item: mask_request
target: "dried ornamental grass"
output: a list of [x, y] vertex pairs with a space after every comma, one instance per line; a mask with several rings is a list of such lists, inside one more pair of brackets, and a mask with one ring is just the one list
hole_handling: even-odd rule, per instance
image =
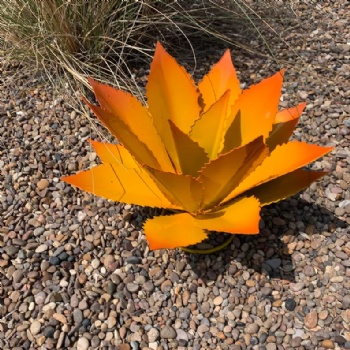
[[[75, 91], [90, 86], [86, 77], [89, 76], [102, 82], [112, 83], [119, 88], [131, 92], [139, 97], [142, 95], [135, 80], [134, 67], [150, 61], [153, 41], [157, 38], [168, 44], [174, 52], [180, 52], [189, 60], [195, 64], [198, 59], [215, 45], [219, 44], [232, 47], [240, 47], [247, 52], [253, 52], [258, 55], [266, 55], [261, 48], [254, 49], [249, 38], [260, 38], [263, 45], [270, 51], [268, 43], [263, 39], [262, 27], [278, 36], [268, 22], [276, 17], [295, 17], [291, 12], [291, 1], [284, 4], [278, 4], [273, 0], [269, 0], [262, 6], [252, 6], [252, 2], [245, 0], [205, 1], [161, 0], [142, 0], [136, 1], [114, 0], [97, 2], [82, 0], [0, 0], [0, 56], [5, 56], [7, 62], [14, 58], [46, 74], [54, 86], [68, 87]], [[269, 14], [267, 19], [265, 13]]]
[[187, 72], [158, 43], [152, 63], [147, 86], [147, 106], [142, 105], [133, 95], [89, 79], [100, 107], [85, 101], [90, 108], [120, 143], [112, 144], [90, 141], [103, 164], [71, 176], [63, 177], [63, 180], [81, 189], [111, 200], [144, 206], [170, 209], [174, 214], [155, 217], [146, 221], [144, 230], [151, 249], [185, 247], [206, 240], [209, 231], [245, 234], [257, 234], [259, 230], [260, 210], [262, 206], [281, 200], [305, 188], [326, 173], [301, 169], [306, 165], [331, 151], [333, 147], [325, 147], [289, 140], [306, 103], [278, 112], [278, 107], [283, 79], [283, 70], [244, 91], [240, 90], [240, 84], [228, 50], [197, 86]]

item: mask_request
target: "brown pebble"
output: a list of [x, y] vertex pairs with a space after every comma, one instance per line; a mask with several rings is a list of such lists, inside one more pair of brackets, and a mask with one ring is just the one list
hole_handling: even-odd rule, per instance
[[100, 265], [100, 260], [96, 258], [91, 261], [91, 266], [94, 267], [92, 268], [96, 270]]
[[280, 307], [282, 304], [283, 302], [280, 298], [279, 300], [275, 300], [272, 305], [274, 307]]
[[21, 295], [20, 295], [19, 291], [13, 291], [11, 294], [11, 300], [16, 303], [20, 298]]
[[314, 239], [316, 240], [312, 240], [311, 243], [311, 248], [316, 250], [317, 249], [321, 246], [321, 241], [318, 239]]
[[268, 336], [266, 340], [267, 343], [275, 343], [276, 341], [276, 337], [274, 336]]
[[227, 339], [226, 338], [225, 334], [221, 331], [217, 333], [216, 336], [218, 338], [221, 340]]
[[344, 277], [342, 276], [335, 276], [331, 278], [330, 281], [332, 283], [342, 283], [344, 279]]
[[190, 297], [190, 292], [187, 290], [186, 289], [183, 293], [182, 300], [184, 306], [186, 306], [188, 303], [188, 301]]
[[111, 316], [110, 315], [107, 319], [107, 325], [110, 330], [112, 328], [116, 325], [117, 321], [115, 317]]
[[36, 337], [36, 341], [39, 346], [41, 347], [44, 343], [46, 339], [47, 338], [43, 335], [38, 335], [40, 336]]
[[144, 290], [148, 292], [152, 292], [154, 289], [154, 285], [152, 281], [150, 280], [148, 281], [147, 281], [142, 285], [144, 286], [142, 286]]
[[35, 280], [38, 276], [39, 275], [37, 271], [29, 271], [27, 275], [29, 279], [33, 279]]
[[78, 280], [80, 284], [84, 285], [86, 283], [87, 279], [87, 275], [84, 273], [83, 273], [79, 275]]
[[269, 343], [267, 344], [266, 345], [266, 350], [275, 350], [277, 349], [277, 345], [274, 343]]
[[249, 334], [244, 334], [244, 335], [243, 337], [246, 345], [250, 345], [251, 337], [251, 335]]
[[46, 244], [42, 244], [38, 246], [35, 250], [36, 253], [42, 253], [47, 250], [48, 250], [48, 246]]
[[58, 313], [54, 313], [53, 316], [53, 318], [62, 323], [65, 324], [67, 323], [67, 321], [66, 317], [62, 314]]
[[129, 292], [133, 293], [137, 291], [139, 287], [138, 284], [131, 282], [129, 284], [128, 282], [126, 286]]
[[147, 332], [148, 340], [151, 343], [156, 342], [159, 337], [159, 332], [156, 328], [152, 328]]
[[119, 331], [120, 338], [123, 339], [124, 339], [126, 334], [126, 330], [125, 326], [122, 326]]
[[103, 263], [106, 269], [110, 269], [111, 265], [115, 262], [115, 259], [113, 255], [106, 255], [104, 258], [104, 259]]
[[250, 279], [246, 281], [246, 285], [249, 287], [254, 287], [255, 285], [255, 281]]
[[19, 325], [18, 324], [17, 331], [20, 332], [27, 330], [31, 325], [28, 323], [24, 323]]
[[39, 180], [37, 184], [37, 188], [40, 190], [42, 190], [48, 187], [49, 185], [49, 181], [46, 179], [43, 179]]
[[305, 326], [310, 329], [315, 328], [317, 324], [318, 320], [318, 315], [316, 311], [312, 311], [305, 316], [304, 321]]
[[61, 332], [58, 339], [56, 347], [58, 348], [56, 349], [60, 349], [62, 346], [64, 341], [65, 335], [65, 333], [63, 332]]
[[326, 339], [322, 341], [321, 346], [327, 349], [335, 349], [335, 346], [333, 341], [328, 339]]
[[160, 332], [160, 337], [163, 339], [175, 339], [176, 337], [176, 332], [173, 327], [167, 325], [163, 327]]
[[249, 334], [254, 334], [258, 332], [259, 328], [258, 324], [254, 323], [250, 323], [252, 324], [248, 324], [245, 328], [245, 332]]
[[296, 283], [291, 283], [290, 286], [291, 290], [295, 292], [297, 292], [303, 289], [305, 285], [304, 282], [298, 282]]
[[286, 224], [286, 221], [283, 219], [278, 217], [274, 217], [272, 220], [273, 224], [278, 226], [282, 226]]
[[41, 323], [39, 321], [35, 320], [35, 322], [34, 320], [30, 326], [30, 331], [32, 334], [34, 336], [38, 334], [39, 334], [41, 327]]
[[318, 314], [318, 318], [322, 320], [325, 320], [328, 316], [328, 312], [327, 310], [323, 310]]
[[0, 267], [6, 267], [8, 264], [8, 260], [1, 260], [0, 258]]
[[18, 270], [14, 271], [14, 272], [12, 276], [13, 280], [15, 283], [19, 283], [22, 280], [23, 276], [23, 271], [21, 270]]
[[214, 298], [213, 303], [215, 306], [221, 305], [223, 301], [223, 298], [221, 296], [217, 296], [219, 297]]
[[43, 304], [46, 298], [46, 293], [42, 291], [38, 292], [34, 297], [34, 301], [35, 299], [36, 304], [40, 305]]
[[311, 277], [315, 275], [315, 271], [314, 267], [310, 265], [306, 265], [303, 270], [304, 274], [307, 276]]
[[131, 348], [129, 344], [120, 344], [116, 346], [115, 349], [118, 350], [130, 350]]
[[170, 291], [172, 287], [172, 283], [171, 280], [166, 280], [161, 284], [161, 288], [160, 286], [162, 292], [166, 292]]

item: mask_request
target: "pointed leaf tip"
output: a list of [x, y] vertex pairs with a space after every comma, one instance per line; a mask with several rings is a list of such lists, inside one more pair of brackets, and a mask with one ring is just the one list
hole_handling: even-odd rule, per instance
[[315, 181], [327, 174], [327, 172], [318, 172], [300, 169], [299, 169], [277, 178], [254, 188], [253, 188], [246, 193], [248, 195], [252, 195], [256, 196], [259, 200], [262, 206], [268, 205], [272, 203], [277, 202], [284, 199], [289, 197], [308, 187]]
[[250, 189], [289, 173], [302, 167], [331, 151], [334, 147], [324, 147], [312, 144], [308, 144], [304, 142], [292, 141], [287, 143], [277, 146], [265, 160], [236, 187], [226, 199], [227, 200], [232, 199]]
[[198, 92], [193, 80], [189, 73], [181, 66], [177, 62], [163, 47], [158, 41], [151, 66], [146, 89], [146, 93], [149, 110], [160, 135], [165, 143], [169, 136], [170, 130], [167, 120], [169, 119], [183, 132], [188, 134], [195, 120], [199, 117]]
[[132, 204], [151, 207], [170, 208], [178, 209], [180, 208], [168, 200], [155, 184], [147, 173], [141, 168], [127, 168], [122, 164], [116, 162], [112, 164], [101, 164], [86, 171], [82, 171], [74, 175], [63, 177], [62, 180], [83, 190], [106, 199], [123, 202], [128, 204]]
[[239, 81], [237, 77], [236, 71], [232, 62], [230, 51], [226, 50], [224, 54], [221, 58], [211, 69], [208, 74], [206, 74], [198, 85], [198, 89], [201, 95], [201, 100], [204, 105], [202, 109], [205, 113], [216, 101], [218, 101], [227, 90], [230, 90], [230, 96], [228, 104], [229, 106], [233, 105], [233, 104], [241, 92], [240, 85]]
[[190, 134], [191, 138], [197, 142], [205, 150], [208, 155], [209, 159], [215, 159], [223, 147], [227, 120], [228, 118], [228, 108], [230, 96], [230, 92], [228, 89], [212, 106], [197, 119], [192, 127]]
[[[257, 84], [244, 91], [240, 94], [232, 108], [230, 117], [232, 121], [228, 125], [223, 151], [226, 152], [236, 147], [246, 144], [262, 134], [266, 140], [272, 128], [278, 108], [283, 80], [283, 74], [278, 72], [272, 76], [263, 80]], [[237, 116], [239, 116], [239, 131], [235, 128], [229, 127]]]
[[266, 141], [267, 144], [271, 152], [278, 145], [285, 143], [287, 143], [289, 139], [292, 135], [296, 125], [307, 103], [304, 102], [292, 108], [282, 110], [276, 114], [275, 122], [271, 131]]
[[116, 115], [96, 105], [92, 105], [87, 99], [86, 102], [89, 107], [99, 120], [101, 120], [115, 137], [118, 139], [135, 158], [139, 164], [146, 164], [151, 166], [157, 169], [161, 168], [158, 161], [145, 143], [140, 140], [137, 134], [133, 133], [130, 129], [129, 125]]
[[[96, 97], [101, 107], [91, 105], [88, 101], [85, 101], [97, 116], [114, 136], [119, 140], [131, 151], [130, 145], [133, 147], [132, 152], [140, 163], [145, 163], [159, 169], [172, 172], [173, 168], [163, 143], [157, 131], [152, 119], [145, 106], [133, 96], [131, 94], [98, 82], [90, 78], [90, 83], [93, 88]], [[138, 148], [144, 148], [144, 153], [148, 153], [147, 157], [140, 158]], [[129, 142], [125, 143], [125, 139], [134, 140], [133, 145]]]

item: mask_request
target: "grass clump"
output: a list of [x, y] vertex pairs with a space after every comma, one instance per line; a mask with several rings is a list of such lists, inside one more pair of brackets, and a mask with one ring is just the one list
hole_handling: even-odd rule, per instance
[[[256, 23], [257, 19], [264, 21], [263, 17], [254, 12], [246, 0], [211, 0], [190, 2], [182, 0], [112, 0], [108, 1], [76, 0], [0, 0], [0, 47], [3, 56], [33, 63], [46, 70], [49, 76], [57, 72], [68, 74], [68, 81], [80, 83], [88, 87], [87, 75], [137, 94], [137, 85], [133, 80], [132, 66], [135, 61], [139, 64], [144, 60], [149, 63], [154, 47], [155, 40], [159, 40], [169, 47], [170, 52], [181, 51], [186, 48], [194, 62], [199, 51], [206, 52], [214, 44], [221, 44], [225, 47], [240, 46], [247, 50], [251, 50], [245, 43], [241, 33], [244, 26], [244, 35], [256, 33], [252, 22]], [[276, 8], [276, 1], [270, 0], [270, 8]]]
[[[59, 71], [67, 73], [77, 81], [87, 86], [86, 75], [91, 75], [102, 79], [107, 75], [112, 76], [112, 70], [120, 65], [127, 42], [137, 42], [145, 26], [139, 26], [136, 32], [133, 28], [144, 10], [144, 2], [114, 0], [103, 2], [99, 2], [83, 0], [44, 0], [40, 1], [30, 0], [0, 0], [0, 41], [4, 55], [9, 58], [14, 58], [28, 62], [35, 63], [38, 67], [45, 68], [49, 74]], [[114, 61], [114, 67], [107, 65], [108, 61]], [[150, 5], [152, 0], [147, 1]]]

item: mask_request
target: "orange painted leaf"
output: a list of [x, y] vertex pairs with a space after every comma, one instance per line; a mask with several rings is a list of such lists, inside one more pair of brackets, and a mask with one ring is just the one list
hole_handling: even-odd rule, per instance
[[271, 151], [278, 145], [285, 143], [287, 143], [289, 139], [292, 135], [299, 118], [301, 115], [307, 103], [302, 103], [297, 106], [292, 108], [283, 110], [277, 113], [275, 123], [269, 136], [266, 142], [269, 147], [270, 151]]
[[208, 158], [203, 148], [200, 147], [198, 143], [194, 141], [186, 134], [185, 134], [179, 129], [169, 119], [170, 126], [172, 133], [175, 145], [178, 158], [178, 162], [181, 168], [181, 173], [188, 175], [197, 176], [198, 172], [201, 168], [208, 160]]
[[226, 91], [212, 106], [197, 119], [192, 128], [190, 134], [191, 138], [197, 142], [206, 152], [210, 160], [215, 159], [220, 151], [223, 147], [227, 120], [228, 105], [230, 97], [230, 91]]
[[227, 90], [230, 90], [230, 95], [228, 103], [228, 107], [232, 105], [241, 93], [240, 84], [236, 74], [236, 71], [232, 63], [231, 55], [229, 50], [226, 50], [220, 61], [213, 66], [208, 74], [204, 76], [202, 80], [198, 85], [198, 89], [201, 95], [201, 101], [204, 105], [204, 111], [206, 111], [217, 101], [218, 101]]
[[151, 249], [172, 248], [187, 246], [198, 243], [207, 238], [206, 230], [242, 234], [255, 234], [259, 233], [260, 209], [259, 201], [253, 197], [246, 197], [237, 200], [224, 208], [215, 212], [202, 215], [193, 216], [187, 213], [176, 214], [169, 216], [161, 216], [147, 220], [143, 228]]
[[199, 243], [207, 238], [207, 233], [202, 229], [195, 225], [193, 217], [187, 213], [181, 213], [168, 216], [159, 216], [147, 220], [143, 227], [147, 239], [152, 250], [157, 249], [163, 249], [167, 248], [170, 249]]
[[90, 104], [86, 99], [85, 101], [89, 107], [93, 112], [101, 121], [108, 120], [113, 120], [113, 127], [114, 131], [113, 134], [123, 145], [135, 158], [138, 163], [142, 164], [146, 164], [159, 170], [161, 167], [154, 155], [146, 145], [138, 139], [138, 137], [130, 131], [130, 129], [123, 121], [118, 118], [114, 116], [109, 112], [95, 105]]
[[113, 164], [105, 164], [94, 167], [89, 170], [80, 172], [74, 175], [63, 177], [62, 180], [85, 191], [101, 197], [115, 201], [144, 206], [179, 209], [179, 206], [172, 204], [158, 188], [147, 173], [140, 168], [127, 169], [122, 163], [115, 163]]
[[89, 81], [94, 90], [95, 95], [102, 109], [109, 113], [99, 113], [98, 117], [114, 136], [120, 139], [120, 121], [124, 123], [128, 131], [133, 134], [143, 143], [144, 143], [153, 155], [159, 165], [159, 169], [166, 171], [173, 171], [173, 167], [167, 153], [164, 145], [153, 123], [152, 118], [145, 107], [131, 94], [113, 88], [107, 85], [102, 84], [90, 78]]
[[306, 106], [306, 102], [303, 102], [298, 105], [294, 107], [286, 109], [279, 111], [276, 115], [275, 124], [282, 123], [297, 119], [301, 116]]
[[188, 175], [184, 175], [169, 173], [158, 171], [148, 167], [145, 168], [152, 176], [155, 182], [163, 193], [168, 197], [171, 202], [176, 204], [184, 210], [189, 212], [194, 213], [200, 208], [202, 202], [203, 192], [202, 185], [194, 178]]
[[197, 215], [195, 218], [195, 224], [203, 229], [222, 232], [242, 234], [259, 234], [260, 208], [260, 202], [254, 197], [245, 197], [236, 200], [226, 206], [222, 209], [202, 215]]
[[90, 142], [93, 146], [96, 153], [104, 164], [113, 164], [115, 163], [120, 164], [128, 168], [139, 168], [138, 164], [131, 155], [126, 149], [125, 147], [120, 144], [113, 144], [101, 142], [90, 140]]
[[232, 149], [248, 143], [262, 134], [266, 140], [271, 130], [277, 113], [283, 79], [283, 70], [270, 77], [263, 80], [259, 83], [242, 92], [232, 107], [231, 114], [231, 122], [240, 115], [239, 132], [234, 128], [228, 128], [226, 134], [222, 153], [226, 153]]
[[238, 187], [234, 189], [230, 195], [224, 200], [229, 200], [239, 195], [252, 188], [291, 172], [308, 164], [318, 158], [331, 151], [334, 147], [323, 147], [316, 145], [304, 143], [304, 142], [293, 141], [276, 147], [260, 166], [243, 180]]
[[256, 196], [259, 200], [262, 206], [270, 204], [284, 199], [289, 197], [310, 186], [312, 182], [313, 182], [324, 176], [328, 172], [319, 172], [297, 169], [297, 170], [277, 178], [254, 188], [245, 193], [248, 195], [252, 195]]
[[183, 132], [188, 134], [195, 120], [199, 117], [198, 94], [196, 87], [193, 80], [183, 67], [180, 66], [173, 57], [168, 54], [158, 41], [156, 48], [146, 88], [146, 93], [149, 109], [159, 133], [164, 141], [170, 134], [170, 129], [168, 125], [168, 120], [170, 120]]
[[261, 163], [268, 153], [268, 150], [261, 136], [247, 145], [235, 149], [225, 154], [223, 154], [216, 159], [205, 165], [200, 174], [198, 180], [203, 183], [204, 191], [203, 210], [213, 208], [226, 198], [239, 183]]

